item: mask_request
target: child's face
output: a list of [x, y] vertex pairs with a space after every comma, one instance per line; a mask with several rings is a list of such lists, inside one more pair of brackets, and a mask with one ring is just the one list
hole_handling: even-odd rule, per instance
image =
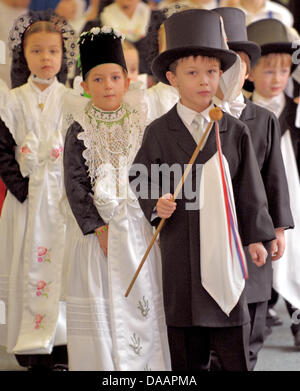
[[82, 86], [87, 94], [91, 95], [92, 100], [95, 106], [105, 111], [112, 111], [117, 110], [120, 106], [124, 95], [128, 89], [129, 81], [120, 65], [111, 63], [99, 65], [90, 70], [85, 81], [82, 82]]
[[42, 79], [53, 79], [60, 70], [62, 62], [62, 39], [59, 33], [45, 32], [39, 32], [31, 34], [26, 38], [24, 52], [27, 63], [31, 73]]
[[181, 99], [182, 104], [198, 112], [205, 110], [210, 104], [214, 95], [215, 95], [218, 87], [220, 77], [222, 73], [218, 61], [215, 59], [208, 59], [201, 56], [195, 57], [191, 56], [179, 60], [175, 74], [169, 71], [166, 75], [171, 85], [178, 89]]
[[290, 72], [290, 66], [281, 65], [279, 61], [275, 66], [264, 65], [261, 59], [250, 73], [249, 80], [253, 81], [255, 87], [255, 91], [263, 97], [268, 99], [277, 96], [285, 90], [289, 78]]
[[128, 50], [124, 50], [124, 55], [128, 72], [128, 76], [130, 80], [135, 81], [139, 80], [138, 79], [139, 71], [139, 58], [138, 53], [136, 50], [130, 49], [126, 49]]

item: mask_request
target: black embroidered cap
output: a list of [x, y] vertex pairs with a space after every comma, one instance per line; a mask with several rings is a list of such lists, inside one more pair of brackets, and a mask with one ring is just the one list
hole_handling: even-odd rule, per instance
[[124, 37], [121, 33], [110, 27], [105, 26], [101, 27], [94, 27], [90, 30], [81, 34], [78, 41], [80, 54], [80, 67], [82, 71], [83, 80], [85, 79], [89, 71], [96, 66], [107, 63], [114, 63], [119, 65], [127, 71], [126, 64], [122, 47], [122, 41]]

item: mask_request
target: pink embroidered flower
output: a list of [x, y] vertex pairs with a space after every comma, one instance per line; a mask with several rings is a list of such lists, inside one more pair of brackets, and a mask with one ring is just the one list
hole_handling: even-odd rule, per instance
[[45, 320], [44, 322], [45, 315], [37, 314], [35, 316], [35, 324], [34, 328], [37, 329], [41, 328], [45, 328]]
[[37, 323], [41, 323], [43, 319], [43, 316], [39, 314], [36, 314], [35, 318], [36, 322]]
[[51, 152], [51, 156], [55, 159], [57, 159], [60, 155], [63, 149], [62, 146], [57, 147], [59, 148], [53, 148]]
[[40, 263], [44, 262], [48, 262], [51, 263], [50, 254], [50, 249], [45, 248], [47, 247], [39, 246], [37, 250], [38, 257], [37, 260]]
[[45, 281], [41, 280], [37, 282], [36, 287], [36, 296], [44, 296], [48, 298], [49, 286], [52, 283], [50, 282], [46, 283]]
[[42, 280], [41, 280], [37, 282], [37, 288], [38, 290], [42, 290], [46, 285], [46, 282]]
[[42, 256], [46, 254], [47, 252], [47, 248], [40, 246], [38, 248], [38, 256]]
[[24, 154], [32, 153], [32, 152], [28, 146], [26, 145], [21, 148], [21, 152]]

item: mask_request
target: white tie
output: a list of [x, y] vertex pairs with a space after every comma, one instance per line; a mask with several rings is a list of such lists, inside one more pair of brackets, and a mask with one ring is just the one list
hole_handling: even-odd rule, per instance
[[203, 125], [204, 127], [204, 119], [202, 115], [201, 114], [197, 114], [192, 122], [193, 126], [192, 136], [194, 137], [196, 144], [198, 144], [204, 132]]

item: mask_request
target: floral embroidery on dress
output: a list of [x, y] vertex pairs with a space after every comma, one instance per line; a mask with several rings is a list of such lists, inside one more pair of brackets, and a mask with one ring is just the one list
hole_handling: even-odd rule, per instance
[[36, 329], [45, 328], [45, 319], [44, 321], [45, 315], [37, 314], [35, 316], [35, 326], [34, 328]]
[[51, 249], [47, 249], [46, 247], [39, 246], [37, 249], [37, 256], [38, 254], [37, 261], [40, 263], [46, 262], [51, 263], [51, 259], [50, 255]]
[[32, 153], [32, 152], [28, 146], [26, 145], [22, 147], [21, 150], [22, 154], [28, 154]]
[[53, 148], [51, 151], [51, 156], [53, 159], [54, 160], [58, 159], [60, 156], [63, 150], [62, 146], [60, 144], [58, 148]]
[[36, 296], [40, 297], [43, 296], [47, 297], [48, 299], [49, 288], [49, 284], [50, 286], [51, 282], [46, 283], [45, 281], [41, 280], [37, 282], [36, 287]]
[[139, 300], [137, 309], [138, 308], [140, 310], [143, 317], [147, 318], [150, 310], [149, 303], [149, 301], [143, 296], [142, 300]]
[[133, 350], [135, 354], [140, 355], [140, 353], [142, 349], [141, 343], [140, 341], [140, 337], [136, 336], [136, 335], [134, 332], [132, 337], [131, 335], [131, 339], [132, 343], [128, 345], [133, 349]]

